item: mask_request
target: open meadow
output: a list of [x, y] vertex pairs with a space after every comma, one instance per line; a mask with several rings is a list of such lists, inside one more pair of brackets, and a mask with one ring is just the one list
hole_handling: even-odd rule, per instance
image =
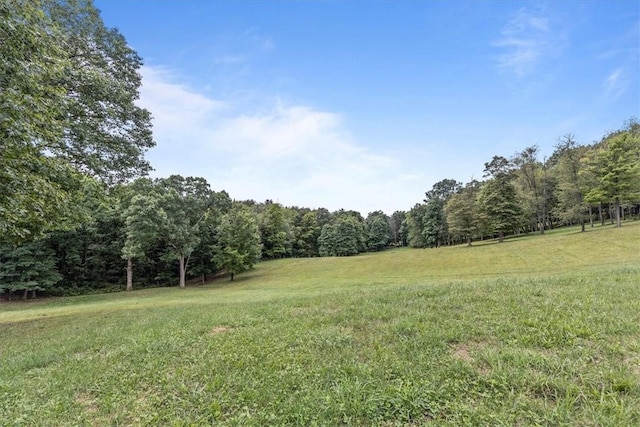
[[508, 239], [500, 245], [492, 241], [435, 249], [397, 249], [342, 258], [287, 259], [261, 263], [252, 272], [185, 289], [163, 288], [129, 292], [0, 304], [0, 425], [367, 425], [526, 425], [625, 426], [640, 425], [640, 221], [630, 221], [621, 227], [568, 228]]

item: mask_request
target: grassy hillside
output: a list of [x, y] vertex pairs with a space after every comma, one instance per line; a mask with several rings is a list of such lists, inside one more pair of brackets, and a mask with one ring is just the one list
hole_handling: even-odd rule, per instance
[[0, 305], [0, 425], [419, 425], [433, 423], [440, 425], [640, 425], [640, 222], [630, 222], [621, 229], [598, 227], [581, 234], [575, 229], [563, 229], [540, 236], [529, 235], [505, 241], [427, 250], [401, 249], [346, 258], [295, 259], [263, 263], [234, 282], [220, 281], [188, 289], [159, 289]]

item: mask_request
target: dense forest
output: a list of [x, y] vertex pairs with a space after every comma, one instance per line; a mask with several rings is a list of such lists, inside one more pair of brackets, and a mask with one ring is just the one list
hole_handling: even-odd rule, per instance
[[501, 243], [507, 235], [538, 232], [567, 225], [593, 226], [594, 222], [611, 222], [619, 227], [625, 219], [640, 217], [640, 124], [634, 118], [590, 145], [579, 144], [573, 135], [560, 136], [551, 156], [544, 159], [535, 145], [507, 157], [498, 155], [486, 160], [483, 179], [464, 183], [445, 178], [432, 186], [423, 200], [405, 212], [371, 212], [365, 217], [354, 211], [287, 207], [272, 202], [238, 201], [222, 189], [214, 190], [204, 178], [175, 176], [157, 179], [146, 178], [151, 167], [143, 155], [153, 144], [150, 112], [138, 106], [141, 59], [117, 30], [106, 27], [90, 0], [13, 1], [0, 3], [0, 288], [3, 297], [30, 298], [40, 290], [52, 296], [180, 284], [200, 283], [226, 273], [230, 278], [251, 268], [257, 261], [291, 257], [345, 256], [397, 246], [432, 248], [496, 237]]

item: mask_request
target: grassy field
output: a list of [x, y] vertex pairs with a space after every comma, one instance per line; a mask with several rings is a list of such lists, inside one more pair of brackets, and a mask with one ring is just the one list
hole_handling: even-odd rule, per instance
[[400, 249], [346, 258], [291, 259], [264, 263], [232, 282], [225, 280], [186, 289], [167, 288], [0, 305], [0, 425], [382, 425], [588, 425], [640, 426], [640, 221], [624, 223], [623, 228], [597, 227], [582, 233], [573, 228], [509, 239], [504, 244], [488, 243], [424, 250]]

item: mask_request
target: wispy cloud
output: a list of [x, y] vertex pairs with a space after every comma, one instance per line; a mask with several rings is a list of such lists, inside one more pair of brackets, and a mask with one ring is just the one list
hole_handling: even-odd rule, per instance
[[501, 33], [501, 38], [492, 44], [501, 49], [502, 53], [498, 59], [498, 68], [503, 71], [511, 73], [521, 77], [532, 72], [542, 59], [561, 48], [560, 37], [552, 31], [550, 18], [545, 10], [533, 12], [527, 9], [520, 9], [515, 15], [504, 27]]
[[614, 100], [624, 94], [627, 90], [629, 81], [626, 74], [622, 68], [617, 68], [606, 77], [603, 84], [606, 98], [610, 100]]
[[228, 78], [236, 79], [241, 76], [245, 76], [250, 73], [255, 65], [255, 61], [267, 57], [276, 51], [276, 42], [271, 38], [262, 34], [258, 28], [251, 27], [241, 32], [230, 32], [218, 35], [211, 44], [202, 49], [204, 50], [196, 54], [207, 57], [213, 66], [210, 71], [218, 73], [224, 70], [231, 75]]
[[630, 87], [637, 86], [640, 58], [640, 49], [638, 49], [638, 34], [640, 34], [640, 21], [635, 21], [630, 27], [613, 37], [599, 41], [596, 47], [600, 52], [597, 56], [597, 58], [616, 68], [605, 77], [602, 84], [605, 103], [606, 102], [614, 101], [629, 92]]
[[272, 38], [263, 35], [257, 27], [251, 27], [243, 32], [243, 38], [250, 41], [256, 47], [265, 52], [273, 50], [275, 47], [275, 43]]
[[[154, 135], [158, 145], [149, 154], [149, 159], [156, 168], [158, 177], [175, 173], [205, 177], [216, 190], [224, 189], [237, 199], [252, 198], [259, 201], [269, 198], [285, 204], [327, 208], [333, 210], [343, 208], [360, 210], [363, 214], [378, 209], [391, 209], [395, 206], [410, 206], [421, 185], [421, 174], [404, 170], [400, 160], [383, 153], [376, 153], [358, 144], [347, 129], [340, 115], [303, 105], [289, 105], [277, 100], [268, 105], [252, 111], [221, 100], [213, 100], [175, 81], [175, 76], [165, 70], [145, 67], [143, 71], [143, 87], [141, 93], [141, 104], [150, 110], [154, 116]], [[389, 178], [398, 175], [398, 171], [403, 171], [403, 189], [398, 189], [396, 180]]]

